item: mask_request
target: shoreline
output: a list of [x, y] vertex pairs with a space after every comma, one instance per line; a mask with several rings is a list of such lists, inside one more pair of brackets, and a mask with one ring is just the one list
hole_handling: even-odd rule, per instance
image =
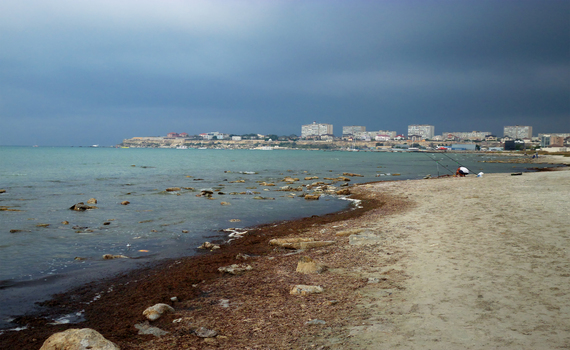
[[[367, 198], [367, 193], [371, 188], [389, 183], [403, 186], [407, 181], [392, 181], [357, 185], [354, 190], [363, 200], [364, 208], [281, 223], [261, 225], [250, 234], [218, 251], [199, 256], [165, 261], [110, 279], [94, 282], [73, 291], [58, 295], [46, 304], [60, 315], [84, 305], [87, 321], [81, 324], [49, 326], [46, 321], [24, 317], [19, 320], [22, 324], [32, 325], [34, 329], [0, 335], [0, 344], [10, 344], [13, 348], [37, 349], [47, 336], [67, 328], [92, 327], [120, 345], [122, 349], [154, 348], [158, 349], [177, 348], [166, 345], [174, 336], [178, 343], [201, 347], [213, 346], [192, 335], [191, 329], [201, 323], [214, 328], [219, 317], [231, 319], [228, 310], [212, 307], [218, 301], [232, 296], [229, 300], [238, 299], [247, 291], [260, 290], [259, 281], [273, 281], [279, 288], [267, 286], [275, 295], [259, 296], [255, 303], [269, 304], [280, 311], [280, 305], [289, 305], [293, 315], [305, 315], [310, 311], [316, 314], [335, 315], [336, 322], [327, 323], [328, 334], [322, 334], [321, 327], [312, 328], [304, 323], [309, 320], [278, 319], [283, 315], [274, 316], [289, 329], [296, 329], [294, 336], [283, 330], [285, 339], [296, 339], [298, 346], [317, 339], [324, 345], [334, 346], [334, 331], [346, 332], [347, 319], [363, 316], [352, 301], [362, 288], [368, 286], [370, 281], [347, 271], [358, 261], [365, 262], [370, 260], [373, 249], [367, 246], [350, 245], [350, 238], [335, 234], [356, 225], [362, 231], [367, 231], [365, 226], [382, 216], [394, 217], [397, 213], [403, 213], [413, 206], [413, 194], [407, 195], [412, 199], [392, 196], [382, 193]], [[182, 317], [186, 324], [173, 327], [174, 315], [152, 323], [173, 334], [161, 338], [145, 335], [136, 335], [134, 324], [144, 321], [141, 311], [157, 302], [167, 302], [175, 295], [182, 301], [172, 304], [177, 309], [176, 318]], [[291, 235], [295, 232], [303, 232], [320, 239], [332, 239], [339, 242], [334, 246], [307, 251], [297, 255], [290, 255], [287, 251], [274, 249], [267, 244], [269, 238]], [[326, 306], [331, 296], [296, 299], [287, 294], [293, 281], [309, 282], [321, 281], [340, 296], [340, 305]], [[243, 325], [221, 327], [229, 336], [215, 340], [221, 345], [244, 347], [256, 340], [248, 340], [251, 330]], [[295, 275], [295, 265], [302, 254], [329, 264], [329, 272], [316, 276]], [[216, 268], [236, 263], [236, 253], [250, 253], [254, 272], [239, 276], [226, 276], [219, 273]], [[404, 284], [407, 275], [403, 272], [375, 282], [382, 285], [387, 283], [396, 290]], [[263, 321], [257, 333], [262, 332], [258, 345], [278, 340], [274, 329], [263, 329]], [[256, 319], [248, 300], [241, 300], [236, 308]], [[394, 249], [390, 254], [394, 263], [405, 257], [405, 252]], [[136, 293], [142, 287], [133, 288], [133, 281], [141, 281], [145, 293]], [[103, 292], [96, 303], [82, 304], [95, 298], [98, 292]], [[192, 311], [207, 309], [207, 314], [192, 315]], [[351, 246], [363, 250], [356, 253], [349, 251]], [[426, 181], [446, 181], [441, 178]], [[427, 180], [411, 180], [415, 183]], [[351, 287], [345, 285], [350, 280]], [[213, 299], [216, 294], [221, 299]], [[108, 292], [112, 285], [113, 292]]]

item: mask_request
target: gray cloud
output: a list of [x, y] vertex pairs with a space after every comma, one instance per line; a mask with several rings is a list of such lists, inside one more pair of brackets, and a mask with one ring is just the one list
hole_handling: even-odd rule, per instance
[[343, 125], [362, 124], [371, 129], [389, 129], [404, 132], [410, 123], [428, 123], [436, 126], [436, 131], [488, 130], [501, 135], [503, 125], [533, 124], [535, 132], [570, 131], [570, 4], [566, 1], [346, 1], [231, 1], [56, 1], [0, 3], [0, 116], [6, 128], [0, 129], [0, 144], [115, 144], [125, 137], [165, 134], [170, 131], [197, 133], [216, 130], [232, 133], [254, 132], [283, 134], [300, 133], [300, 125], [316, 120], [334, 124], [337, 134]]

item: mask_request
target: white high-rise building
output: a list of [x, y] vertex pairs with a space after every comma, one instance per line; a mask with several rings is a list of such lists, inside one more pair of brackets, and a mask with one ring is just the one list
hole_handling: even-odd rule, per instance
[[318, 124], [315, 122], [311, 123], [313, 124], [303, 125], [302, 126], [301, 137], [304, 138], [313, 136], [317, 136], [332, 135], [333, 133], [333, 125], [331, 124], [326, 124], [322, 123]]
[[431, 139], [433, 138], [435, 133], [435, 129], [433, 125], [409, 125], [408, 128], [408, 137], [413, 136], [421, 136], [423, 140], [424, 139]]
[[532, 126], [521, 126], [517, 125], [515, 126], [505, 126], [504, 129], [504, 136], [507, 137], [507, 136], [512, 138], [515, 139], [532, 138]]
[[343, 126], [343, 136], [355, 135], [355, 134], [359, 133], [366, 132], [366, 127], [364, 126]]

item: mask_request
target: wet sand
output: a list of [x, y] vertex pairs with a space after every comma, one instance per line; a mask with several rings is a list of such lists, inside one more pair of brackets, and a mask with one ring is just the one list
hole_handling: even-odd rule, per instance
[[[0, 349], [38, 349], [50, 334], [69, 328], [93, 328], [124, 349], [212, 349], [217, 348], [254, 349], [398, 349], [546, 349], [570, 347], [570, 258], [568, 254], [570, 217], [570, 171], [551, 171], [512, 176], [508, 174], [485, 174], [482, 178], [471, 177], [373, 183], [353, 187], [354, 196], [363, 200], [363, 208], [336, 214], [262, 226], [222, 249], [191, 258], [171, 260], [109, 280], [99, 281], [59, 296], [45, 304], [50, 307], [44, 316], [85, 310], [86, 321], [76, 325], [50, 325], [40, 317], [22, 317], [18, 321], [30, 329], [0, 335]], [[159, 302], [172, 304], [176, 311], [151, 324], [171, 333], [159, 338], [149, 335], [138, 335], [134, 325], [144, 321], [142, 310]], [[268, 241], [275, 237], [310, 237], [320, 240], [335, 240], [335, 245], [303, 251], [295, 251], [269, 246]], [[302, 274], [295, 272], [298, 260], [305, 255], [328, 267], [322, 274]], [[296, 284], [321, 285], [324, 293], [305, 296], [290, 295], [289, 291]], [[222, 274], [217, 269], [234, 263], [249, 264], [254, 269], [239, 276]], [[216, 338], [198, 338], [193, 331], [200, 326], [218, 331]], [[251, 255], [246, 261], [236, 257], [239, 253]], [[181, 301], [170, 302], [174, 295]], [[325, 321], [313, 325], [310, 320]]]

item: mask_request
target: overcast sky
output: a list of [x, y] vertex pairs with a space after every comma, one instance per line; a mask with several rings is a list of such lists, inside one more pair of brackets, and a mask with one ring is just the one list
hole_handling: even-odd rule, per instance
[[158, 136], [173, 132], [200, 133], [214, 131], [236, 134], [254, 133], [286, 135], [301, 133], [301, 125], [316, 122], [334, 124], [334, 134], [340, 135], [344, 125], [364, 125], [369, 130], [392, 130], [406, 134], [408, 124], [432, 124], [437, 134], [453, 131], [489, 131], [502, 137], [504, 125], [533, 125], [535, 135], [544, 132], [570, 132], [570, 0], [420, 1], [285, 1], [77, 0], [0, 0], [0, 145], [113, 145], [133, 136]]

